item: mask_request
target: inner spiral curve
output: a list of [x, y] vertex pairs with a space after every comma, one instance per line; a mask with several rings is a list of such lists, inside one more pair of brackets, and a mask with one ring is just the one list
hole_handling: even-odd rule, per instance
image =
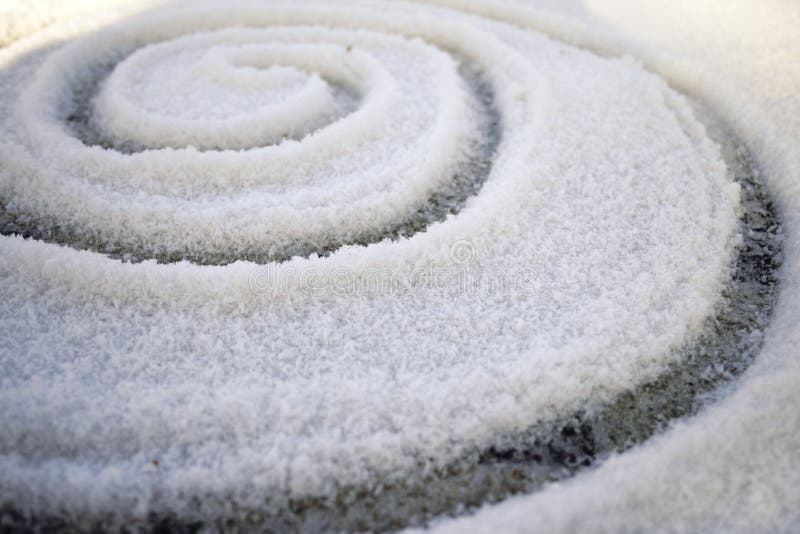
[[[56, 150], [72, 183], [48, 182], [34, 160], [16, 156], [9, 177], [36, 173], [36, 182], [6, 181], [4, 196], [7, 210], [20, 222], [35, 221], [36, 227], [58, 228], [64, 242], [83, 240], [88, 249], [131, 251], [137, 258], [182, 259], [214, 264], [249, 258], [277, 259], [369, 240], [407, 224], [431, 196], [449, 188], [453, 177], [483, 166], [483, 175], [470, 178], [479, 186], [496, 140], [480, 134], [498, 117], [457, 73], [454, 61], [433, 47], [394, 36], [302, 27], [259, 30], [244, 28], [197, 34], [144, 48], [131, 57], [108, 61], [105, 57], [123, 54], [130, 45], [122, 43], [97, 60], [84, 52], [91, 44], [79, 42], [45, 61], [35, 81], [36, 90], [24, 96], [17, 115], [22, 126], [48, 145], [31, 144], [32, 156], [39, 151], [52, 151], [52, 136], [57, 136]], [[207, 54], [225, 55], [226, 46], [239, 54], [264, 56], [265, 50], [253, 42], [283, 41], [281, 51], [304, 55], [307, 68], [322, 64], [321, 70], [364, 94], [356, 110], [345, 113], [352, 103], [345, 98], [327, 114], [328, 118], [345, 115], [297, 141], [283, 135], [276, 145], [253, 148], [250, 144], [270, 141], [264, 127], [287, 131], [273, 116], [275, 106], [252, 115], [215, 119], [160, 117], [155, 110], [135, 109], [131, 94], [148, 90], [162, 72], [149, 66], [148, 61], [178, 55], [177, 81], [199, 68], [215, 70]], [[60, 188], [58, 207], [35, 200], [44, 194], [41, 188]], [[42, 111], [24, 117], [24, 111], [44, 102], [51, 102], [53, 118], [41, 119]], [[397, 76], [409, 59], [414, 61], [416, 77]], [[95, 95], [91, 88], [109, 68], [114, 70]], [[380, 63], [371, 55], [392, 54], [392, 61]], [[413, 100], [427, 99], [426, 92], [434, 99], [431, 106], [421, 106]], [[196, 49], [207, 50], [197, 63], [189, 54]], [[80, 137], [65, 135], [63, 120]], [[320, 97], [324, 106], [333, 96], [329, 90]], [[473, 79], [471, 86], [490, 87], [486, 82]], [[75, 79], [62, 95], [64, 79]], [[120, 200], [128, 205], [125, 213], [116, 208]], [[301, 120], [290, 128], [307, 130]], [[308, 87], [329, 87], [319, 80]], [[134, 72], [143, 72], [144, 80], [136, 81]], [[201, 148], [217, 149], [199, 153], [192, 140]], [[389, 113], [391, 125], [379, 116]], [[64, 97], [75, 104], [61, 106]], [[332, 44], [313, 44], [317, 38]], [[140, 150], [149, 146], [168, 150]], [[229, 148], [251, 148], [238, 153]]]

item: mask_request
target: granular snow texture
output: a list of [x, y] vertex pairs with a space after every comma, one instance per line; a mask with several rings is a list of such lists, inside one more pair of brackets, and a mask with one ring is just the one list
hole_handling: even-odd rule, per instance
[[[296, 499], [334, 494], [339, 486], [375, 487], [437, 469], [498, 444], [498, 439], [611, 401], [669, 368], [687, 343], [699, 336], [728, 280], [737, 245], [740, 190], [690, 105], [665, 81], [709, 101], [754, 151], [787, 224], [782, 296], [763, 352], [729, 397], [656, 439], [564, 484], [439, 527], [458, 529], [784, 528], [798, 521], [798, 443], [796, 337], [798, 162], [797, 40], [787, 23], [771, 21], [780, 1], [751, 19], [743, 1], [719, 16], [711, 6], [682, 35], [632, 21], [622, 1], [599, 6], [458, 2], [464, 14], [445, 6], [352, 0], [344, 2], [172, 2], [138, 14], [87, 10], [67, 23], [12, 9], [0, 26], [0, 152], [0, 199], [9, 218], [60, 239], [0, 238], [0, 503], [13, 505], [15, 513], [56, 515], [79, 525], [145, 523], [152, 514], [206, 521], [285, 507]], [[462, 173], [479, 173], [481, 183], [453, 214], [409, 233], [396, 232]], [[759, 24], [771, 23], [762, 54], [732, 46], [712, 23], [717, 16], [733, 17], [750, 40], [761, 36]], [[650, 2], [679, 28], [694, 7]], [[488, 107], [475, 83], [475, 72], [493, 95]], [[253, 256], [286, 260], [255, 264]]]

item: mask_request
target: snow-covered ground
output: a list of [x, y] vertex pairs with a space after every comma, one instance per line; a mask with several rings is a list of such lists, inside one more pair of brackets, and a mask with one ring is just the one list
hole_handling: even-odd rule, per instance
[[[434, 527], [458, 531], [784, 530], [800, 528], [800, 300], [800, 96], [800, 6], [788, 1], [504, 2], [445, 0], [425, 3], [375, 2], [139, 3], [103, 12], [88, 2], [18, 4], [0, 16], [0, 194], [5, 217], [39, 239], [0, 235], [0, 501], [23, 513], [128, 523], [159, 514], [206, 520], [333, 492], [338, 485], [371, 487], [452, 464], [511, 435], [604, 403], [660, 374], [702, 330], [727, 282], [739, 242], [739, 188], [681, 91], [705, 103], [750, 148], [779, 212], [785, 234], [780, 298], [759, 357], [723, 398], [658, 436], [572, 478]], [[456, 175], [482, 184], [453, 215], [394, 240], [379, 240], [408, 225]], [[491, 168], [473, 154], [492, 146]], [[263, 257], [265, 265], [234, 259]]]

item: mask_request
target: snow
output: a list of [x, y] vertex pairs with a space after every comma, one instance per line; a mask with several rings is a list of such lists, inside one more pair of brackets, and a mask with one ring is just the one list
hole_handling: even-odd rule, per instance
[[[87, 16], [32, 33], [0, 51], [0, 191], [6, 208], [39, 224], [67, 228], [102, 252], [20, 237], [0, 236], [0, 498], [32, 513], [57, 511], [73, 519], [89, 514], [126, 522], [160, 511], [204, 518], [300, 496], [324, 494], [336, 486], [403, 477], [491, 446], [497, 439], [604, 401], [657, 375], [701, 329], [726, 281], [737, 236], [738, 188], [684, 98], [663, 80], [707, 98], [756, 152], [787, 227], [781, 300], [762, 354], [731, 396], [653, 440], [563, 484], [437, 526], [443, 530], [626, 529], [784, 528], [799, 520], [797, 381], [798, 161], [794, 143], [800, 129], [793, 55], [800, 49], [788, 23], [774, 20], [741, 2], [721, 15], [711, 7], [691, 28], [678, 24], [694, 6], [650, 0], [665, 28], [641, 25], [626, 2], [581, 6], [459, 3], [470, 15], [419, 4], [361, 2], [248, 4], [210, 3], [169, 6], [138, 16]], [[460, 60], [476, 64], [492, 87], [502, 135], [487, 180], [459, 213], [407, 239], [341, 247], [326, 257], [296, 257], [264, 266], [242, 261], [223, 266], [121, 261], [102, 254], [103, 246], [123, 247], [154, 257], [205, 254], [233, 257], [264, 248], [289, 258], [300, 244], [350, 243], [401, 221], [463, 166], [482, 137], [479, 101], [458, 73]], [[67, 119], [87, 90], [96, 133], [111, 147], [86, 146]], [[732, 46], [714, 22], [724, 16], [757, 29], [741, 38], [772, 53]], [[501, 292], [459, 283], [488, 276], [513, 282]], [[401, 291], [363, 285], [377, 273], [400, 283]], [[608, 53], [627, 50], [665, 78], [649, 72], [633, 57], [602, 56], [573, 44]], [[13, 11], [2, 27], [22, 27], [24, 16]], [[439, 273], [436, 284], [418, 273]], [[342, 291], [342, 277], [357, 289]]]
[[[800, 369], [797, 348], [800, 337], [798, 222], [800, 159], [800, 101], [796, 95], [800, 76], [800, 38], [795, 30], [800, 19], [800, 9], [792, 2], [711, 1], [702, 3], [649, 0], [645, 4], [620, 1], [569, 3], [565, 11], [579, 5], [586, 10], [560, 29], [564, 38], [579, 25], [586, 25], [581, 37], [598, 47], [633, 51], [655, 71], [663, 73], [670, 81], [712, 104], [757, 155], [765, 179], [780, 207], [785, 233], [780, 301], [760, 356], [729, 397], [649, 442], [612, 459], [599, 468], [533, 495], [510, 500], [463, 519], [439, 524], [437, 531], [506, 532], [563, 531], [661, 531], [792, 532], [800, 526], [800, 420], [797, 408], [800, 403]], [[553, 14], [532, 15], [526, 24], [549, 28]]]

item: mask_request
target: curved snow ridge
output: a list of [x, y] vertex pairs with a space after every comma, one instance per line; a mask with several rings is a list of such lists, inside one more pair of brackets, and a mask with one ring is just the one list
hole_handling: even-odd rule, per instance
[[[86, 242], [59, 243], [0, 236], [0, 336], [8, 342], [0, 350], [0, 481], [0, 498], [30, 512], [63, 510], [65, 515], [144, 520], [150, 511], [207, 518], [265, 506], [280, 507], [290, 498], [327, 495], [341, 485], [367, 485], [445, 465], [493, 445], [496, 439], [603, 401], [654, 376], [675, 358], [674, 351], [698, 333], [726, 281], [737, 236], [738, 185], [731, 182], [717, 150], [680, 96], [631, 59], [606, 59], [515, 27], [437, 8], [378, 2], [234, 4], [220, 2], [161, 9], [81, 35], [56, 26], [0, 51], [0, 193], [5, 211], [27, 224], [68, 228]], [[456, 214], [411, 236], [362, 246], [360, 240], [406, 219], [466, 166], [487, 134], [481, 118], [481, 98], [463, 77], [465, 64], [490, 85], [501, 131], [484, 183]], [[327, 257], [298, 257], [261, 266], [243, 261], [221, 266], [122, 262], [83, 248], [114, 247], [181, 257], [183, 253], [240, 255], [255, 249], [289, 257], [302, 243], [344, 243]]]
[[459, 5], [534, 30], [546, 31], [574, 43], [615, 53], [629, 51], [644, 59], [649, 69], [666, 77], [672, 85], [704, 100], [729, 124], [754, 155], [765, 185], [771, 191], [784, 228], [780, 295], [758, 359], [727, 396], [694, 418], [678, 423], [657, 438], [565, 483], [554, 484], [537, 493], [485, 508], [470, 517], [441, 522], [435, 532], [474, 532], [669, 531], [792, 532], [800, 522], [799, 494], [800, 406], [798, 342], [800, 251], [798, 208], [800, 201], [800, 154], [795, 148], [800, 140], [800, 100], [795, 89], [800, 81], [800, 38], [795, 30], [800, 17], [798, 6], [776, 0], [756, 4], [743, 0], [679, 3], [656, 0], [647, 2], [648, 17], [642, 17], [642, 3], [622, 1], [550, 4], [553, 13], [539, 11], [521, 3], [477, 1]]

